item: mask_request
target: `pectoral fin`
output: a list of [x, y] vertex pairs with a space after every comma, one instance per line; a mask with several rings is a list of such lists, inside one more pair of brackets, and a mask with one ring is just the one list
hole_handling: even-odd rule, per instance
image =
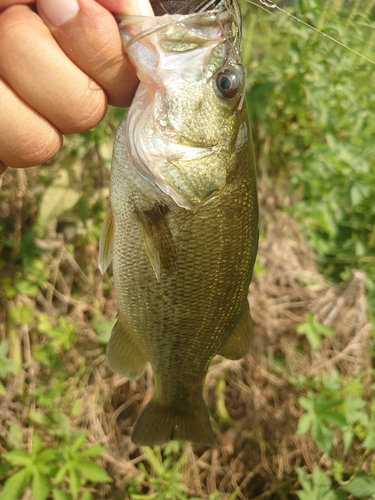
[[120, 317], [113, 329], [107, 349], [107, 363], [114, 372], [132, 379], [138, 379], [143, 373], [148, 362], [146, 357], [134, 335], [130, 330], [125, 320]]
[[247, 300], [245, 307], [238, 321], [229, 337], [220, 350], [219, 354], [229, 359], [240, 359], [249, 351], [251, 344], [253, 328], [252, 320], [249, 307]]
[[157, 280], [160, 281], [161, 270], [168, 275], [173, 274], [177, 269], [177, 254], [174, 239], [167, 222], [164, 217], [168, 210], [167, 207], [158, 206], [146, 212], [135, 211], [136, 215], [141, 232], [145, 248]]
[[112, 211], [111, 207], [109, 207], [104, 220], [99, 242], [99, 249], [98, 266], [101, 273], [104, 274], [108, 268], [112, 260], [113, 244], [113, 239], [114, 227]]

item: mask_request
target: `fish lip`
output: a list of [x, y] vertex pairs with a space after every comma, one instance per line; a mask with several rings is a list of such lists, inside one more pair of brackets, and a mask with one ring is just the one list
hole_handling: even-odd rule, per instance
[[[127, 52], [129, 46], [137, 42], [141, 39], [146, 38], [154, 34], [163, 29], [173, 25], [191, 25], [195, 24], [207, 27], [212, 26], [217, 26], [222, 28], [234, 20], [231, 12], [220, 12], [210, 11], [208, 12], [199, 12], [187, 15], [175, 14], [167, 14], [161, 17], [151, 16], [129, 15], [115, 15], [118, 25], [125, 52]], [[133, 36], [128, 33], [124, 33], [123, 28], [130, 26], [135, 26], [149, 22], [151, 25]], [[215, 37], [206, 37], [202, 34], [199, 34], [202, 44], [206, 42], [217, 42], [224, 41], [222, 32]], [[188, 30], [187, 26], [184, 27]]]
[[[213, 24], [217, 23], [217, 14], [226, 14], [233, 13], [233, 8], [236, 3], [236, 0], [212, 0], [201, 4], [203, 8], [186, 13], [176, 10], [165, 10], [163, 14], [165, 16], [172, 16], [176, 18], [180, 18], [184, 20], [198, 18], [202, 17], [208, 23], [212, 22]], [[127, 15], [129, 14], [114, 14], [114, 17], [118, 24], [130, 18], [134, 21], [138, 18], [141, 19], [149, 18], [154, 19], [154, 18], [163, 17], [159, 15], [150, 16], [146, 16], [139, 14]], [[157, 2], [150, 0], [151, 7], [153, 3], [162, 3], [161, 1]], [[184, 2], [186, 3], [190, 2], [188, 0]], [[211, 15], [211, 19], [207, 16]], [[166, 0], [167, 4], [168, 0]]]

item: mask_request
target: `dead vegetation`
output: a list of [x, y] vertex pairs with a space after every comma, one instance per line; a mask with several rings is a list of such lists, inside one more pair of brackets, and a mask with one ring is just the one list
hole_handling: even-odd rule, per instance
[[[217, 444], [208, 449], [184, 444], [188, 462], [183, 470], [183, 478], [190, 494], [203, 499], [213, 492], [220, 491], [224, 500], [239, 486], [238, 498], [248, 500], [297, 498], [292, 492], [298, 487], [295, 471], [296, 464], [311, 471], [318, 464], [330, 467], [333, 460], [320, 451], [307, 434], [296, 436], [297, 422], [303, 411], [297, 400], [304, 392], [291, 382], [305, 376], [308, 380], [324, 372], [329, 373], [335, 370], [347, 378], [363, 373], [369, 379], [371, 365], [369, 343], [370, 331], [364, 291], [364, 274], [354, 270], [350, 281], [339, 285], [328, 283], [317, 269], [312, 252], [296, 222], [288, 216], [275, 213], [269, 220], [259, 247], [258, 263], [249, 298], [255, 326], [253, 347], [250, 354], [242, 361], [229, 361], [216, 356], [208, 373], [205, 391], [217, 435]], [[49, 237], [37, 242], [46, 252], [39, 256], [51, 278], [39, 286], [35, 297], [18, 293], [11, 300], [2, 293], [0, 339], [12, 338], [8, 316], [11, 309], [20, 304], [32, 305], [35, 316], [45, 312], [55, 323], [61, 315], [77, 323], [76, 338], [71, 350], [60, 355], [67, 374], [66, 386], [70, 388], [67, 396], [70, 402], [79, 399], [80, 409], [77, 415], [70, 416], [73, 428], [87, 429], [89, 442], [106, 445], [101, 461], [115, 481], [110, 485], [100, 485], [92, 491], [94, 499], [127, 499], [127, 487], [130, 480], [139, 473], [138, 464], [147, 460], [143, 450], [131, 444], [130, 432], [138, 414], [152, 394], [152, 375], [150, 370], [138, 381], [129, 381], [111, 373], [105, 364], [104, 348], [98, 344], [91, 324], [95, 319], [110, 318], [116, 316], [116, 303], [111, 278], [102, 278], [96, 268], [97, 243], [81, 237], [75, 224], [58, 225], [54, 222], [49, 226]], [[25, 443], [29, 443], [36, 426], [29, 419], [30, 410], [35, 409], [35, 398], [31, 393], [45, 376], [45, 370], [33, 357], [33, 350], [43, 337], [37, 335], [32, 326], [25, 324], [17, 332], [17, 340], [23, 364], [22, 372], [6, 379], [6, 392], [0, 399], [0, 440], [3, 452], [9, 426], [16, 423], [23, 429]], [[27, 223], [30, 208], [35, 211], [31, 193], [19, 182], [20, 172], [6, 172], [3, 188], [11, 194], [1, 202], [2, 214], [20, 238], [21, 227]], [[334, 338], [324, 339], [317, 351], [312, 353], [306, 340], [296, 333], [296, 329], [309, 312], [315, 314], [318, 321], [331, 326], [337, 334]], [[14, 254], [8, 253], [9, 262], [1, 269], [2, 279], [14, 272]], [[341, 438], [335, 436], [333, 455], [342, 449]], [[350, 460], [355, 463], [358, 451], [354, 445]], [[152, 492], [152, 487], [144, 481], [143, 493]]]

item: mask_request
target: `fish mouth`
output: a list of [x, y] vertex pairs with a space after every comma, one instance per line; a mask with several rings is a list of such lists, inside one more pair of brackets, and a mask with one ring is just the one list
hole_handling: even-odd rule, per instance
[[[140, 81], [146, 85], [155, 86], [155, 73], [158, 67], [158, 61], [162, 59], [165, 64], [165, 55], [174, 65], [174, 56], [178, 57], [182, 52], [186, 58], [190, 58], [190, 67], [198, 66], [194, 56], [195, 49], [207, 49], [207, 55], [219, 45], [223, 47], [221, 62], [217, 65], [214, 72], [207, 76], [213, 78], [223, 70], [229, 62], [244, 68], [241, 56], [242, 32], [242, 23], [240, 10], [237, 0], [154, 0], [163, 6], [163, 16], [115, 16], [119, 23], [120, 33], [125, 51], [136, 68]], [[237, 109], [241, 109], [244, 99], [243, 92]], [[145, 66], [144, 62], [146, 58], [149, 69], [144, 72]], [[203, 65], [207, 68], [207, 56]], [[137, 48], [143, 44], [142, 52]]]
[[[120, 17], [119, 27], [126, 53], [137, 69], [138, 76], [141, 82], [127, 116], [127, 142], [133, 165], [141, 176], [172, 198], [179, 207], [190, 209], [205, 204], [220, 195], [227, 183], [228, 175], [227, 167], [211, 160], [213, 156], [225, 157], [220, 151], [229, 150], [227, 137], [223, 137], [218, 141], [215, 134], [203, 134], [198, 143], [195, 139], [198, 134], [191, 134], [188, 126], [181, 127], [181, 117], [186, 109], [171, 90], [177, 85], [185, 87], [212, 85], [212, 81], [222, 68], [229, 64], [243, 67], [240, 55], [241, 19], [236, 0], [165, 0], [173, 3], [174, 14], [167, 14], [161, 17], [135, 16]], [[209, 106], [203, 99], [204, 93], [200, 93], [201, 106]], [[242, 93], [240, 97], [239, 109], [242, 103]], [[183, 101], [190, 103], [187, 97]]]
[[[144, 29], [134, 37], [126, 37], [122, 36], [125, 50], [126, 51], [128, 45], [133, 43], [141, 38], [146, 37], [169, 25], [188, 22], [206, 25], [217, 25], [223, 27], [227, 23], [234, 23], [234, 30], [226, 33], [222, 32], [227, 43], [234, 48], [233, 55], [239, 56], [239, 51], [242, 41], [242, 22], [240, 10], [237, 0], [150, 0], [154, 12], [156, 17], [165, 16], [165, 22], [152, 22], [150, 28]], [[114, 15], [117, 21], [122, 35], [123, 27], [130, 24], [136, 24], [148, 17], [142, 16]], [[239, 65], [242, 58], [238, 57]]]

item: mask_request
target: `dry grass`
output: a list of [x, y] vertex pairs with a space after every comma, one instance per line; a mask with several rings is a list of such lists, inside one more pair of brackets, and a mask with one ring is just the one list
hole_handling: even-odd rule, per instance
[[[294, 465], [306, 466], [310, 470], [319, 463], [331, 467], [331, 459], [322, 454], [307, 435], [297, 436], [295, 430], [302, 411], [297, 399], [301, 394], [290, 382], [291, 378], [303, 376], [310, 378], [319, 373], [337, 370], [345, 377], [370, 373], [369, 326], [364, 289], [364, 275], [355, 270], [349, 283], [334, 286], [325, 280], [316, 267], [313, 254], [295, 221], [283, 215], [266, 215], [270, 221], [259, 247], [258, 270], [251, 286], [249, 299], [255, 326], [252, 352], [242, 361], [229, 361], [217, 356], [214, 360], [207, 376], [205, 395], [213, 416], [217, 433], [217, 444], [208, 449], [187, 444], [183, 446], [189, 460], [183, 471], [184, 482], [191, 494], [205, 499], [211, 492], [220, 491], [226, 500], [238, 485], [242, 489], [239, 498], [248, 500], [297, 498], [291, 492], [297, 487]], [[7, 327], [7, 311], [16, 305], [31, 304], [36, 315], [43, 312], [55, 321], [61, 315], [77, 322], [77, 340], [72, 349], [64, 355], [63, 364], [69, 375], [65, 385], [76, 388], [67, 395], [72, 401], [78, 398], [81, 404], [79, 415], [72, 418], [74, 427], [87, 429], [89, 442], [105, 444], [102, 462], [115, 481], [112, 485], [101, 486], [92, 493], [96, 499], [127, 499], [126, 489], [129, 480], [139, 473], [137, 463], [146, 460], [142, 450], [133, 445], [129, 436], [138, 414], [152, 393], [152, 375], [150, 369], [140, 381], [131, 381], [112, 374], [106, 366], [103, 348], [98, 345], [92, 326], [92, 320], [115, 317], [117, 310], [111, 278], [102, 278], [96, 268], [97, 244], [94, 240], [83, 245], [78, 225], [66, 225], [62, 228], [53, 223], [49, 229], [49, 236], [38, 244], [49, 251], [41, 256], [46, 268], [51, 272], [51, 279], [40, 286], [35, 297], [18, 294], [11, 301], [1, 295], [0, 339], [9, 338]], [[22, 427], [27, 443], [35, 429], [28, 419], [29, 410], [35, 408], [35, 399], [30, 393], [44, 376], [43, 368], [33, 360], [32, 350], [40, 339], [28, 325], [23, 325], [17, 333], [23, 366], [21, 374], [7, 378], [6, 393], [0, 399], [0, 442], [4, 443], [9, 425], [15, 422]], [[7, 172], [3, 187], [9, 194], [0, 203], [1, 214], [14, 228], [14, 239], [20, 239], [22, 228], [35, 211], [35, 204], [23, 172]], [[305, 342], [296, 332], [296, 328], [304, 319], [307, 312], [315, 313], [319, 321], [332, 326], [337, 333], [335, 338], [325, 340], [313, 355]], [[214, 404], [218, 397], [224, 399], [229, 416], [236, 422], [230, 426]], [[8, 254], [9, 262], [1, 271], [3, 277], [15, 271], [15, 254]], [[214, 395], [218, 380], [225, 379], [225, 391], [220, 396]], [[334, 444], [333, 456], [343, 448], [338, 436]], [[75, 247], [72, 252], [66, 248], [67, 241]], [[355, 463], [357, 452], [355, 446], [351, 459]], [[20, 387], [26, 388], [26, 393], [20, 394]], [[28, 175], [36, 176], [36, 170]]]

